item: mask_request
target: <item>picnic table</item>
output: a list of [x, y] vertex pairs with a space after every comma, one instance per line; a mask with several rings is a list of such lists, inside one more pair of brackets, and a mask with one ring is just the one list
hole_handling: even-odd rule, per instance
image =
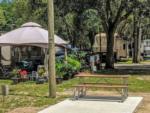
[[[77, 99], [81, 97], [87, 96], [86, 95], [86, 93], [88, 89], [96, 88], [97, 89], [115, 89], [120, 92], [121, 92], [121, 101], [123, 102], [128, 96], [128, 77], [130, 76], [126, 75], [106, 75], [90, 74], [80, 74], [75, 76], [79, 79], [79, 84], [73, 86], [74, 88], [74, 98]], [[95, 82], [88, 82], [87, 83], [86, 78], [95, 78], [99, 79]], [[112, 83], [107, 79], [113, 79], [115, 82], [116, 80], [120, 82], [118, 84], [118, 82], [116, 83]], [[103, 79], [104, 81], [102, 82], [101, 80]]]

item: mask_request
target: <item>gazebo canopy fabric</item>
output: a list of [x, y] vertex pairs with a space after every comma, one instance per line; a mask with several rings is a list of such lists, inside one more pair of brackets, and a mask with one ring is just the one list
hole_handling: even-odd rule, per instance
[[[35, 46], [44, 48], [48, 48], [48, 31], [42, 28], [41, 25], [37, 24], [38, 23], [29, 22], [24, 24], [19, 28], [9, 32], [1, 36], [0, 37], [0, 46], [13, 46], [24, 45]], [[58, 45], [64, 45], [68, 43], [56, 35], [54, 36], [55, 40], [55, 44]]]

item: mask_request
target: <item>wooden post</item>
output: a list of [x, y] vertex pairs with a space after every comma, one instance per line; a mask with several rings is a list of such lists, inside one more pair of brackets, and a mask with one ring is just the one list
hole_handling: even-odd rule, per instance
[[46, 71], [46, 75], [48, 75], [48, 57], [47, 52], [48, 54], [48, 49], [46, 47], [44, 50], [45, 57], [44, 60], [44, 64]]
[[2, 92], [3, 97], [4, 96], [8, 96], [9, 94], [9, 89], [8, 85], [3, 85], [1, 86]]
[[65, 46], [65, 60], [67, 64], [67, 48]]
[[56, 97], [56, 83], [55, 68], [55, 50], [54, 35], [54, 7], [53, 0], [48, 0], [48, 26], [49, 42], [49, 51], [48, 49], [49, 55], [49, 67], [48, 65], [49, 69], [48, 71], [49, 77], [49, 97], [54, 98]]
[[102, 69], [102, 40], [101, 31], [100, 34], [100, 69]]

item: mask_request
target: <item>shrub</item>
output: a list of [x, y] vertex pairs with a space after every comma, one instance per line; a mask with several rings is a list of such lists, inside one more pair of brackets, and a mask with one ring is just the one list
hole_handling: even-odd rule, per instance
[[19, 73], [20, 69], [16, 68], [14, 68], [11, 72], [11, 74], [10, 72], [11, 77], [18, 77], [19, 75]]
[[45, 75], [46, 71], [45, 67], [40, 67], [40, 69], [38, 69], [38, 74], [41, 78], [42, 77]]
[[73, 67], [71, 68], [74, 68], [74, 70], [79, 70], [81, 67], [81, 63], [77, 60], [70, 57], [69, 56], [67, 60], [69, 65]]
[[62, 78], [64, 74], [63, 67], [64, 63], [59, 59], [60, 60], [56, 59], [56, 76]]
[[79, 52], [71, 52], [71, 54], [69, 54], [69, 58], [70, 57], [79, 61], [85, 57], [86, 56], [86, 52], [82, 51], [77, 51]]
[[56, 59], [56, 74], [58, 77], [62, 77], [66, 79], [71, 78], [74, 74], [75, 73], [80, 70], [81, 66], [80, 62], [77, 60], [73, 58], [69, 57], [68, 56], [67, 63], [63, 63], [65, 62], [61, 59], [59, 58]]

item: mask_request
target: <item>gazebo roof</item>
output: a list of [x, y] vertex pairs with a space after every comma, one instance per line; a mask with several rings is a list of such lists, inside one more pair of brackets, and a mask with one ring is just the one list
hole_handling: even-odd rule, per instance
[[23, 27], [43, 27], [41, 25], [33, 22], [30, 22], [26, 23], [20, 26]]
[[[48, 38], [48, 31], [42, 28], [41, 25], [40, 25], [36, 23], [30, 22], [23, 24], [20, 28], [13, 30], [1, 36], [0, 37], [0, 46], [12, 46], [16, 45], [14, 46], [22, 45], [37, 46], [39, 47], [48, 48], [49, 41]], [[68, 44], [68, 43], [59, 37], [60, 36], [54, 35], [54, 40], [56, 45], [63, 45]]]

